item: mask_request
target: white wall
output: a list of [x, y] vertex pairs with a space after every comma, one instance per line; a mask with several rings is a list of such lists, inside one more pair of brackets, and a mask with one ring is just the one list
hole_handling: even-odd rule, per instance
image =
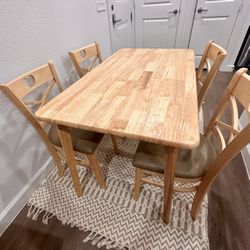
[[[41, 1], [25, 0], [21, 1], [17, 0], [1, 0], [0, 7], [0, 82], [3, 83], [10, 81], [21, 74], [47, 62], [50, 58], [54, 62], [60, 78], [62, 82], [66, 87], [77, 79], [75, 70], [68, 57], [67, 52], [97, 40], [100, 44], [102, 54], [104, 58], [108, 57], [111, 53], [110, 39], [109, 34], [107, 12], [96, 12], [95, 0], [45, 0]], [[37, 178], [40, 173], [45, 172], [46, 167], [50, 165], [50, 159], [46, 149], [43, 144], [37, 136], [35, 131], [15, 109], [4, 96], [0, 92], [0, 235], [3, 230], [13, 218], [23, 205], [35, 185], [29, 186], [34, 181], [37, 185]]]
[[[45, 146], [36, 135], [36, 133], [33, 127], [28, 125], [26, 119], [0, 91], [0, 146], [1, 144], [0, 153], [0, 234], [9, 223], [22, 207], [37, 184], [35, 181], [39, 176], [39, 174], [46, 174], [46, 168], [52, 165], [52, 161], [47, 151]], [[34, 186], [30, 187], [30, 186], [34, 181]]]
[[59, 73], [60, 78], [67, 82], [71, 82], [72, 70], [72, 65], [69, 61], [67, 51], [78, 48], [96, 40], [100, 42], [101, 51], [104, 58], [110, 55], [111, 51], [107, 12], [96, 12], [95, 0], [47, 0], [39, 1], [25, 0], [21, 1], [15, 0], [1, 0], [0, 11], [0, 82], [6, 82], [23, 73], [33, 68], [45, 63], [50, 59], [53, 60]]

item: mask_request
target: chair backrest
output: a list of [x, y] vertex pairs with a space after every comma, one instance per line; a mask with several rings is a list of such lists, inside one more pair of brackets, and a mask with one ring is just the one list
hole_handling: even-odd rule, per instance
[[[80, 77], [80, 78], [84, 76], [87, 73], [92, 70], [98, 60], [100, 64], [102, 61], [102, 59], [100, 51], [99, 45], [96, 41], [95, 43], [89, 45], [85, 47], [83, 47], [74, 51], [69, 52], [69, 55]], [[88, 61], [89, 59], [90, 61], [89, 65], [84, 67], [82, 64], [87, 61]]]
[[[239, 107], [243, 108], [247, 113], [250, 119], [250, 76], [246, 74], [247, 70], [248, 69], [242, 68], [235, 73], [218, 104], [218, 106], [213, 115], [206, 129], [205, 134], [206, 137], [211, 137], [213, 134], [219, 146], [218, 148], [220, 152], [221, 152], [227, 148], [233, 140], [238, 140], [238, 137], [242, 131], [239, 130]], [[222, 120], [225, 112], [230, 113], [231, 118], [226, 121]], [[250, 137], [245, 139], [250, 141]]]
[[[48, 67], [51, 67], [52, 64], [48, 65], [45, 65], [20, 77], [13, 81], [7, 84], [0, 84], [0, 91], [8, 98], [10, 102], [14, 104], [17, 109], [22, 113], [37, 132], [37, 133], [40, 138], [45, 144], [48, 150], [52, 156], [58, 168], [58, 172], [59, 176], [63, 176], [63, 167], [61, 163], [61, 160], [56, 150], [53, 145], [49, 139], [47, 134], [42, 126], [31, 111], [30, 111], [22, 100], [26, 94], [30, 93], [30, 89], [36, 90], [37, 86], [35, 85], [41, 85], [41, 80], [47, 80], [46, 76], [50, 76], [49, 79], [52, 79], [52, 75], [47, 72], [49, 71]], [[36, 84], [30, 86], [26, 84], [23, 80], [27, 76], [31, 76], [35, 77], [31, 79], [37, 79]], [[54, 77], [54, 67], [52, 73]], [[60, 85], [58, 85], [59, 89], [61, 88]], [[42, 102], [39, 102], [39, 106]]]
[[[227, 54], [226, 50], [214, 42], [213, 41], [209, 41], [204, 51], [199, 65], [196, 73], [196, 77], [198, 86], [198, 105], [199, 109], [205, 96], [215, 77], [220, 68], [221, 65], [224, 59]], [[203, 70], [205, 66], [207, 68], [207, 72], [205, 76], [203, 74]]]
[[63, 90], [54, 66], [51, 60], [48, 63], [33, 70], [24, 74], [8, 83], [6, 85], [16, 97], [26, 105], [31, 106], [31, 110], [35, 111], [41, 107], [48, 102], [53, 88], [55, 85], [61, 93]]
[[[205, 131], [205, 136], [211, 139], [213, 134], [219, 143], [220, 149], [216, 158], [209, 167], [199, 187], [195, 196], [192, 210], [195, 211], [200, 204], [206, 193], [208, 188], [220, 171], [250, 142], [250, 122], [240, 131], [238, 121], [239, 120], [238, 111], [239, 106], [244, 108], [250, 119], [250, 76], [246, 74], [247, 69], [243, 68], [236, 72], [234, 76], [230, 82], [218, 104], [217, 108], [214, 113]], [[229, 111], [228, 108], [231, 108], [231, 118], [230, 122], [223, 122], [222, 119], [225, 112]], [[226, 139], [223, 130], [230, 132]]]

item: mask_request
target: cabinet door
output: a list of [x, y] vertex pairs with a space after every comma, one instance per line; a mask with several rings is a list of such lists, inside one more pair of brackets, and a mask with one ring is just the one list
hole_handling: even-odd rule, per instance
[[170, 1], [162, 0], [135, 0], [135, 13], [136, 19], [135, 23], [136, 27], [136, 46], [146, 48], [171, 48], [175, 47], [175, 41], [177, 32], [179, 16], [180, 0], [168, 0]]
[[226, 49], [238, 15], [238, 13], [242, 3], [242, 0], [198, 0], [194, 20], [193, 27], [191, 35], [189, 47], [195, 49], [196, 59], [196, 64], [198, 64], [200, 58], [206, 45], [209, 40], [213, 40], [220, 45]]
[[135, 47], [134, 28], [134, 11], [133, 0], [109, 0], [108, 2], [109, 14], [109, 20], [111, 37], [112, 47], [113, 52], [117, 51], [118, 49], [123, 48]]

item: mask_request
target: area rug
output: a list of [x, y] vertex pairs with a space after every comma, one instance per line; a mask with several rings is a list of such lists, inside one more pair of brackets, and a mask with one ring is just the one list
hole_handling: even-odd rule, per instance
[[116, 155], [114, 154], [110, 136], [105, 136], [98, 148], [97, 152], [97, 156], [105, 175], [107, 185], [105, 189], [100, 189], [95, 178], [89, 169], [83, 166], [78, 166], [78, 172], [84, 192], [83, 196], [79, 198], [75, 194], [68, 168], [66, 168], [66, 175], [59, 179], [55, 168], [48, 177], [42, 184], [33, 194], [28, 203], [29, 209], [28, 216], [35, 220], [41, 215], [43, 223], [48, 223], [51, 217], [55, 216], [63, 223], [91, 233], [82, 241], [90, 241], [98, 247], [104, 246], [108, 249], [112, 248], [121, 249], [150, 249], [186, 249], [209, 249], [209, 245], [207, 227], [207, 216], [208, 212], [207, 203], [207, 198], [203, 201], [200, 212], [196, 221], [192, 221], [190, 214], [191, 205], [194, 193], [174, 193], [172, 208], [171, 221], [168, 225], [164, 224], [162, 219], [163, 205], [163, 189], [145, 184], [141, 191], [139, 200], [135, 202], [132, 197], [134, 181], [134, 168], [132, 165], [132, 158], [135, 152], [138, 142], [133, 140], [119, 138], [119, 145], [121, 153]]

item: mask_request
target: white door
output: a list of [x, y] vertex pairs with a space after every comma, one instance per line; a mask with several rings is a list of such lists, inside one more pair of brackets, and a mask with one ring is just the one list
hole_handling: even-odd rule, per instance
[[112, 48], [113, 52], [121, 48], [128, 48], [135, 47], [134, 28], [134, 11], [133, 0], [108, 0], [108, 5], [109, 21], [111, 37]]
[[175, 47], [175, 41], [177, 32], [180, 8], [180, 0], [135, 0], [135, 9], [136, 23], [135, 21], [136, 29], [136, 47], [153, 48], [171, 48]]
[[242, 3], [242, 0], [198, 0], [194, 20], [193, 27], [191, 35], [189, 47], [195, 49], [196, 59], [196, 64], [197, 66], [201, 56], [206, 45], [209, 40], [213, 40], [220, 45], [226, 49], [235, 23], [237, 18], [238, 13]]

